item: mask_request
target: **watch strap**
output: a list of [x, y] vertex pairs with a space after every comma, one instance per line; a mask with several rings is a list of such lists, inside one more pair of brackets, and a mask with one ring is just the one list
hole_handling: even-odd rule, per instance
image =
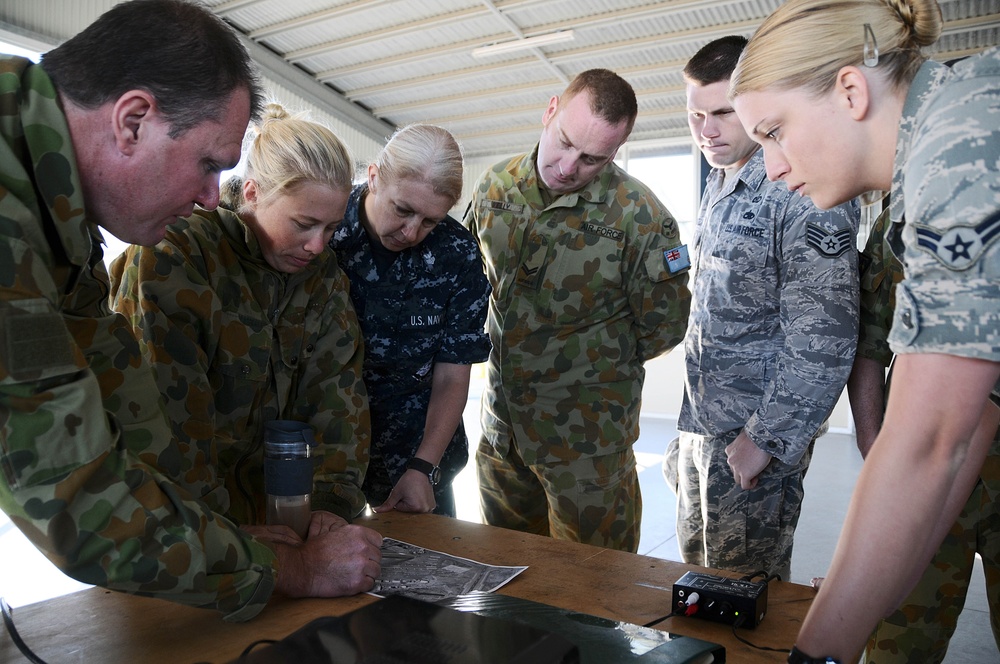
[[813, 657], [806, 654], [793, 645], [787, 660], [787, 664], [841, 664], [839, 661], [831, 657]]
[[437, 485], [440, 480], [440, 476], [441, 472], [439, 467], [423, 459], [417, 457], [413, 457], [407, 461], [406, 468], [416, 470], [426, 475], [432, 485]]

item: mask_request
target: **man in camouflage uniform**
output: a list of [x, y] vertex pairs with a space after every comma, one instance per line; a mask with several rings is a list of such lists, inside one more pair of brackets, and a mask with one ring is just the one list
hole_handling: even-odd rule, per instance
[[[247, 54], [229, 28], [206, 10], [177, 0], [141, 0], [118, 5], [77, 36], [45, 55], [40, 66], [18, 57], [0, 57], [0, 164], [0, 413], [0, 505], [18, 528], [64, 572], [85, 583], [217, 609], [230, 621], [256, 616], [275, 588], [292, 595], [356, 592], [370, 588], [378, 570], [378, 543], [343, 533], [318, 537], [299, 547], [254, 539], [175, 484], [157, 467], [171, 452], [172, 438], [153, 379], [126, 321], [107, 308], [108, 277], [103, 265], [98, 224], [126, 241], [154, 244], [177, 217], [191, 213], [194, 203], [213, 208], [218, 198], [218, 172], [237, 163], [247, 122], [260, 108], [260, 94]], [[366, 562], [342, 578], [330, 574], [328, 561], [345, 547], [372, 552]]]
[[350, 283], [331, 252], [324, 252], [297, 273], [279, 273], [261, 256], [260, 243], [252, 231], [233, 211], [200, 211], [172, 225], [157, 247], [130, 246], [111, 266], [113, 308], [128, 317], [153, 367], [160, 392], [167, 396], [166, 406], [179, 453], [172, 460], [177, 481], [211, 507], [240, 524], [264, 524], [266, 516], [262, 449], [265, 423], [281, 419], [309, 423], [317, 444], [313, 453], [320, 461], [313, 474], [312, 510], [331, 512], [349, 522], [366, 508], [361, 486], [367, 465], [371, 434], [367, 394], [361, 375], [363, 355], [360, 326], [349, 296]]
[[685, 342], [686, 382], [678, 423], [680, 438], [669, 444], [663, 467], [668, 482], [677, 493], [677, 535], [684, 562], [750, 574], [762, 571], [789, 579], [793, 539], [803, 499], [803, 482], [815, 439], [825, 431], [825, 422], [845, 385], [852, 364], [857, 331], [857, 254], [853, 244], [858, 222], [858, 207], [849, 204], [823, 212], [782, 185], [767, 180], [762, 152], [744, 130], [726, 97], [730, 75], [747, 40], [733, 35], [706, 44], [685, 66], [689, 122], [694, 140], [712, 167], [698, 214], [693, 251], [694, 279], [691, 316]]
[[[916, 586], [898, 609], [881, 621], [867, 644], [863, 661], [869, 664], [930, 664], [942, 662], [966, 599], [977, 552], [982, 557], [994, 639], [1000, 647], [1000, 432], [999, 428], [976, 485], [958, 518]], [[848, 384], [861, 453], [866, 457], [881, 424], [886, 389], [885, 371], [894, 357], [887, 341], [895, 305], [895, 287], [903, 278], [903, 268], [892, 252], [887, 239], [889, 211], [887, 207], [878, 217], [867, 242], [861, 261], [861, 322], [855, 366]]]
[[648, 189], [613, 163], [613, 158], [630, 133], [637, 111], [634, 93], [626, 82], [608, 70], [591, 70], [580, 74], [560, 97], [552, 97], [544, 114], [541, 139], [533, 151], [498, 164], [482, 176], [465, 221], [479, 240], [492, 289], [488, 322], [493, 347], [488, 366], [488, 384], [482, 406], [483, 435], [477, 456], [483, 514], [488, 524], [631, 551], [638, 549], [641, 501], [632, 445], [637, 436], [644, 362], [673, 348], [684, 335], [689, 305], [686, 247], [681, 246], [675, 220]]

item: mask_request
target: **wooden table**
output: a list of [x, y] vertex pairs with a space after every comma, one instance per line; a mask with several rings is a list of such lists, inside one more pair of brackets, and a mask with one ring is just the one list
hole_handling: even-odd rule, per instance
[[[248, 623], [227, 624], [215, 612], [93, 588], [15, 609], [15, 623], [23, 639], [49, 664], [96, 663], [192, 664], [196, 662], [224, 663], [236, 658], [246, 645], [259, 639], [283, 637], [316, 617], [346, 613], [376, 599], [366, 594], [348, 598], [295, 600], [276, 597], [258, 617]], [[391, 513], [368, 517], [361, 522], [392, 538], [493, 565], [528, 565], [527, 569], [497, 592], [606, 618], [643, 625], [669, 614], [672, 584], [687, 571], [708, 571], [694, 566], [435, 516]], [[770, 582], [767, 617], [756, 630], [740, 629], [740, 635], [758, 645], [787, 649], [792, 644], [814, 594], [810, 587], [784, 582]], [[729, 626], [691, 618], [674, 617], [658, 624], [656, 628], [721, 644], [727, 649], [727, 661], [736, 663], [785, 662], [786, 655], [751, 648], [735, 639]], [[0, 624], [0, 663], [27, 663]]]

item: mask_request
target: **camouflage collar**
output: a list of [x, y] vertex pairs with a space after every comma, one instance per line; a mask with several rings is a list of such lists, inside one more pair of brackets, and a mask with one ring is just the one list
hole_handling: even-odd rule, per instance
[[627, 177], [613, 161], [605, 166], [594, 180], [581, 189], [554, 197], [549, 204], [545, 206], [536, 165], [538, 146], [537, 142], [532, 151], [521, 156], [516, 171], [519, 188], [527, 201], [539, 209], [559, 207], [575, 207], [583, 203], [596, 204], [609, 200], [613, 196], [618, 184]]
[[276, 271], [264, 258], [259, 241], [251, 228], [235, 213], [222, 207], [211, 211], [199, 209], [196, 214], [217, 223], [223, 234], [229, 239], [229, 243], [240, 256], [242, 262], [279, 275], [289, 286], [309, 278], [313, 273], [322, 270], [331, 253], [326, 251], [301, 270], [291, 274]]
[[[328, 245], [334, 250], [371, 252], [368, 242], [368, 237], [360, 219], [363, 201], [368, 189], [367, 182], [355, 185], [349, 198], [343, 221], [338, 227]], [[439, 271], [431, 246], [438, 232], [435, 228], [419, 246], [401, 251], [393, 266], [391, 273], [401, 269], [406, 273], [420, 268], [433, 275]], [[438, 226], [447, 223], [449, 217]]]
[[951, 70], [947, 66], [928, 60], [919, 69], [907, 92], [898, 132], [894, 162], [894, 171], [890, 199], [890, 218], [894, 224], [901, 222], [904, 215], [904, 197], [902, 193], [903, 179], [905, 175], [905, 164], [908, 159], [914, 125], [921, 108], [929, 96], [934, 94]]
[[33, 180], [41, 197], [39, 204], [46, 207], [68, 259], [73, 264], [82, 266], [88, 263], [92, 250], [91, 233], [87, 221], [78, 170], [66, 117], [60, 106], [54, 85], [42, 68], [25, 59], [4, 57], [1, 72], [5, 78], [10, 75], [19, 76], [16, 85], [5, 84], [5, 94], [13, 94], [20, 98], [20, 121], [33, 172]]

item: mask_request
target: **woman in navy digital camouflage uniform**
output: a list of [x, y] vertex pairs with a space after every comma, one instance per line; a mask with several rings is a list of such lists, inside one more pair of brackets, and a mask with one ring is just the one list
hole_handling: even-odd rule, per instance
[[936, 42], [943, 25], [941, 10], [935, 0], [790, 0], [769, 17], [750, 40], [731, 79], [730, 98], [747, 132], [763, 145], [768, 176], [826, 208], [872, 190], [891, 190], [892, 246], [904, 267], [904, 280], [898, 284], [890, 344], [897, 357], [885, 418], [860, 475], [830, 571], [805, 620], [788, 662], [854, 662], [878, 620], [896, 608], [930, 560], [977, 482], [1000, 415], [990, 400], [1000, 386], [1000, 95], [1000, 49], [992, 48], [949, 67], [926, 59], [920, 49]]
[[367, 172], [367, 180], [353, 189], [343, 221], [330, 242], [351, 282], [351, 296], [360, 319], [366, 348], [363, 376], [369, 391], [373, 432], [370, 465], [362, 488], [375, 511], [397, 510], [455, 515], [455, 502], [451, 482], [468, 460], [468, 443], [462, 420], [469, 389], [471, 364], [487, 360], [490, 345], [484, 329], [489, 288], [484, 274], [478, 246], [470, 233], [447, 214], [462, 195], [462, 157], [459, 146], [448, 131], [432, 125], [411, 125], [395, 133]]

